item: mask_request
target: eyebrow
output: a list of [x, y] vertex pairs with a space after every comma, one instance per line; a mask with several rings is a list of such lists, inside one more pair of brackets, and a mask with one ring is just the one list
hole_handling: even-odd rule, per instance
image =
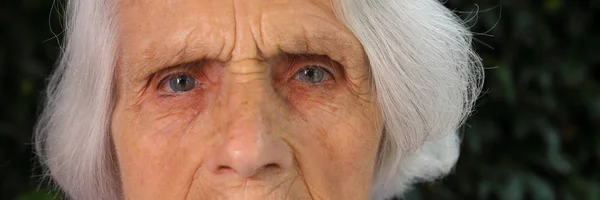
[[[145, 48], [141, 53], [137, 54], [142, 59], [138, 59], [126, 70], [127, 76], [133, 76], [133, 81], [137, 82], [145, 80], [153, 74], [163, 69], [191, 62], [203, 60], [220, 60], [226, 62], [223, 58], [218, 58], [221, 52], [209, 52], [210, 45], [215, 45], [213, 41], [198, 39], [191, 41], [188, 35], [187, 39], [154, 41]], [[277, 56], [288, 54], [298, 55], [307, 54], [327, 56], [333, 60], [341, 64], [345, 69], [355, 65], [352, 61], [358, 52], [362, 55], [362, 47], [353, 37], [350, 33], [334, 28], [329, 28], [325, 30], [306, 32], [304, 34], [280, 35], [277, 44], [277, 55], [268, 55], [267, 58]], [[135, 72], [129, 71], [134, 70]]]
[[358, 46], [360, 47], [360, 43], [356, 44], [353, 44], [348, 35], [344, 33], [332, 34], [329, 32], [321, 32], [323, 33], [313, 35], [306, 37], [294, 37], [282, 40], [278, 45], [281, 52], [291, 54], [312, 54], [328, 56], [333, 60], [345, 65], [351, 66], [349, 62], [351, 59], [349, 54], [362, 53], [362, 48], [355, 48]]
[[207, 51], [208, 47], [207, 41], [196, 41], [192, 44], [190, 44], [186, 41], [175, 41], [180, 44], [172, 44], [175, 42], [167, 41], [155, 41], [150, 44], [139, 53], [132, 55], [142, 57], [134, 60], [126, 69], [126, 76], [132, 77], [134, 81], [138, 81], [145, 80], [153, 74], [161, 70], [178, 65], [201, 60], [208, 58], [212, 52]]

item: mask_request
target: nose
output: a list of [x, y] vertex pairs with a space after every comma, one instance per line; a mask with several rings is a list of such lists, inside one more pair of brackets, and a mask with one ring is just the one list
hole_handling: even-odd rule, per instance
[[233, 131], [226, 141], [216, 148], [209, 162], [211, 172], [216, 175], [223, 175], [234, 174], [241, 178], [255, 178], [260, 179], [284, 173], [288, 169], [291, 167], [293, 160], [291, 150], [283, 141], [275, 139], [268, 135], [264, 132], [260, 132], [256, 129], [238, 129]]
[[260, 179], [284, 173], [293, 166], [293, 152], [287, 143], [277, 133], [279, 122], [282, 116], [278, 116], [278, 110], [274, 106], [273, 102], [277, 96], [269, 80], [261, 77], [269, 77], [263, 74], [257, 73], [242, 74], [230, 73], [223, 76], [220, 96], [218, 99], [220, 106], [217, 111], [223, 114], [219, 120], [222, 127], [220, 135], [223, 139], [213, 150], [207, 161], [208, 168], [214, 175], [236, 175], [240, 178], [256, 178]]

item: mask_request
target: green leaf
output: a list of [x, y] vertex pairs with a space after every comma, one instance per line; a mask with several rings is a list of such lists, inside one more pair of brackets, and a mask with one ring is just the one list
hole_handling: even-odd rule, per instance
[[527, 179], [527, 184], [529, 189], [530, 189], [533, 200], [552, 200], [556, 199], [552, 186], [545, 180], [533, 174], [528, 174]]
[[46, 191], [32, 191], [25, 194], [23, 194], [17, 197], [16, 200], [60, 200], [60, 198], [54, 193]]
[[545, 3], [545, 9], [550, 12], [554, 12], [560, 9], [563, 5], [563, 1], [561, 0], [546, 0]]

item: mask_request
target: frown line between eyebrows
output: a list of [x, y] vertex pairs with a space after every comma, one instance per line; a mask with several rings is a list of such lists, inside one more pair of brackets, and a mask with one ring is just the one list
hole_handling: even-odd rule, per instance
[[[190, 43], [182, 41], [175, 41], [174, 44], [166, 44], [168, 41], [155, 42], [149, 45], [138, 54], [139, 57], [131, 60], [132, 63], [124, 63], [126, 68], [131, 68], [125, 70], [126, 76], [135, 82], [143, 82], [156, 73], [167, 68], [174, 67], [178, 65], [205, 60], [218, 60], [228, 62], [217, 56], [222, 52], [208, 52], [210, 44], [204, 43], [212, 41], [206, 41], [196, 40]], [[362, 54], [361, 49], [356, 47], [353, 40], [345, 33], [341, 33], [320, 31], [316, 33], [300, 36], [292, 36], [288, 35], [282, 36], [278, 42], [276, 51], [264, 59], [270, 59], [277, 56], [288, 55], [320, 55], [327, 56], [331, 59], [341, 64], [344, 69], [352, 68], [357, 64], [353, 62]], [[231, 58], [231, 55], [227, 55], [226, 58]]]

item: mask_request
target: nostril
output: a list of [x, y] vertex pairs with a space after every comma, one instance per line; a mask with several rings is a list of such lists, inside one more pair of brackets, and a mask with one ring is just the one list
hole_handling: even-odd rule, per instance
[[281, 166], [279, 164], [275, 163], [270, 163], [268, 164], [267, 164], [263, 166], [261, 171], [268, 172], [276, 173], [280, 171], [281, 170]]
[[282, 175], [293, 166], [293, 156], [291, 148], [283, 140], [277, 140], [260, 135], [253, 137], [245, 138], [249, 135], [252, 136], [255, 132], [243, 132], [240, 130], [235, 137], [228, 138], [224, 143], [219, 145], [211, 154], [206, 161], [207, 170], [211, 173], [220, 175], [224, 177], [255, 178], [262, 178]]
[[228, 166], [226, 166], [222, 165], [218, 167], [217, 170], [218, 173], [226, 173], [235, 172], [235, 170]]
[[274, 168], [279, 168], [279, 165], [275, 163], [271, 163], [266, 165], [263, 167], [267, 169]]

